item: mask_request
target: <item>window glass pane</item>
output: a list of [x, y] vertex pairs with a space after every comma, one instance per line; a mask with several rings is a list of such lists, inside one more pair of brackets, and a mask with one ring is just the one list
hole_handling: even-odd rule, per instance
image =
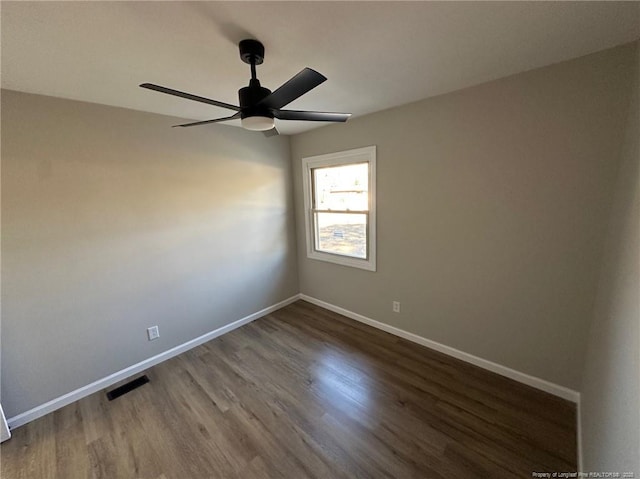
[[337, 210], [368, 211], [368, 163], [359, 163], [332, 167], [314, 168], [313, 172], [315, 209], [324, 210]]
[[327, 213], [315, 213], [315, 229], [316, 233], [315, 244], [317, 250], [320, 251], [366, 259], [367, 257], [367, 241], [366, 237], [367, 223], [367, 214]]

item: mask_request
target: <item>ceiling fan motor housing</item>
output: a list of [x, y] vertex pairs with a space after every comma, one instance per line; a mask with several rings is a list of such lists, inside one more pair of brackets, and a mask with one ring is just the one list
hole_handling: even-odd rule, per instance
[[240, 89], [238, 93], [241, 110], [241, 118], [253, 116], [261, 116], [273, 118], [273, 113], [268, 108], [257, 106], [258, 103], [266, 97], [271, 94], [271, 90], [260, 86], [259, 80], [250, 80], [249, 86]]

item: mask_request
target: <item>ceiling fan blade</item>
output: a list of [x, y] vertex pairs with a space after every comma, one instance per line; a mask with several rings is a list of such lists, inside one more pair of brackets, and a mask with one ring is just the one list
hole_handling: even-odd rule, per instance
[[236, 111], [240, 111], [240, 107], [222, 102], [191, 94], [165, 87], [149, 83], [144, 83], [138, 86], [147, 89], [152, 90], [171, 95], [176, 96], [195, 101], [205, 103], [216, 106], [229, 109]]
[[273, 92], [258, 103], [258, 106], [264, 106], [271, 109], [279, 109], [303, 95], [327, 80], [323, 75], [309, 68], [305, 68]]
[[201, 125], [232, 120], [240, 118], [240, 113], [237, 113], [233, 115], [228, 117], [227, 117], [209, 120], [195, 122], [183, 124], [175, 125], [172, 126], [174, 127], [188, 127]]
[[316, 121], [341, 122], [345, 122], [351, 117], [351, 113], [320, 112], [310, 111], [279, 110], [278, 110], [274, 110], [273, 113], [275, 118], [283, 120], [293, 120]]
[[267, 137], [276, 136], [280, 134], [275, 126], [273, 128], [269, 130], [263, 131], [263, 134]]

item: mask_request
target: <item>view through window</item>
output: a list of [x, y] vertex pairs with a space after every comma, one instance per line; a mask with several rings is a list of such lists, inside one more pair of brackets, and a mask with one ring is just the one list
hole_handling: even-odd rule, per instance
[[363, 259], [367, 257], [367, 230], [369, 203], [368, 187], [369, 169], [368, 163], [362, 163], [331, 167], [313, 168], [314, 217], [315, 225], [315, 248], [320, 251], [351, 256]]

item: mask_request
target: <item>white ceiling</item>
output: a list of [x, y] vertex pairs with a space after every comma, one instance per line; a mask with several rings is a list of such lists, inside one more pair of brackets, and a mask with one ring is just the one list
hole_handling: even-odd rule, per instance
[[[303, 109], [352, 112], [356, 117], [618, 45], [640, 38], [640, 2], [198, 2], [4, 2], [0, 3], [2, 88], [104, 104], [198, 120], [227, 116], [229, 111], [138, 88], [138, 83], [151, 82], [237, 105], [237, 90], [249, 82], [249, 67], [240, 60], [236, 43], [243, 38], [258, 38], [266, 47], [265, 63], [258, 67], [258, 79], [273, 90], [307, 65], [325, 75], [329, 80], [286, 107], [290, 109]], [[278, 121], [280, 133], [291, 134], [317, 127], [322, 123]]]

